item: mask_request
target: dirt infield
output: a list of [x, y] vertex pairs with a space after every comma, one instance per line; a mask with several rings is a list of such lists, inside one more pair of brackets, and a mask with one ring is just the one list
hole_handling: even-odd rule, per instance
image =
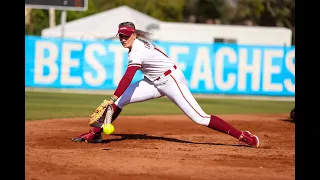
[[87, 119], [68, 119], [33, 121], [26, 121], [26, 141], [25, 145], [26, 157], [25, 167], [26, 171], [26, 180], [101, 180], [111, 179], [120, 180], [200, 180], [210, 179], [229, 180], [250, 179], [261, 180], [295, 180], [295, 124], [287, 120], [289, 114], [279, 114], [275, 115], [220, 115], [227, 121], [239, 129], [248, 130], [259, 136], [261, 148], [252, 148], [241, 146], [235, 138], [196, 124], [183, 115], [171, 116], [120, 117], [114, 122], [115, 130], [113, 135], [103, 135], [104, 142], [95, 144], [71, 142], [71, 138], [88, 130]]

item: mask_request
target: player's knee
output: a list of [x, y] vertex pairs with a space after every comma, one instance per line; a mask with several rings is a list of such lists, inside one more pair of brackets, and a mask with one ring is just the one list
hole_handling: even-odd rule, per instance
[[121, 103], [118, 101], [114, 103], [117, 104], [115, 105], [121, 109], [123, 109], [123, 108], [126, 104], [125, 103]]
[[194, 121], [194, 122], [200, 125], [207, 126], [209, 124], [210, 118], [206, 118], [200, 117], [198, 118], [191, 119]]
[[123, 107], [130, 103], [129, 100], [126, 100], [122, 98], [124, 97], [120, 96], [115, 103], [117, 107], [121, 108], [122, 110], [123, 108]]

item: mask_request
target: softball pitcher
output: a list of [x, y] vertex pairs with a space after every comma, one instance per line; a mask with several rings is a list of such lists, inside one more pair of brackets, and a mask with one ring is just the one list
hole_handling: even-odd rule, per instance
[[[149, 37], [150, 33], [136, 29], [134, 24], [131, 22], [124, 22], [119, 24], [117, 35], [123, 47], [129, 49], [128, 56], [129, 62], [126, 71], [114, 93], [106, 104], [111, 104], [114, 110], [112, 121], [116, 119], [120, 113], [123, 107], [131, 103], [141, 102], [161, 97], [166, 96], [174, 103], [194, 122], [218, 131], [232, 136], [241, 142], [251, 147], [259, 147], [259, 140], [257, 136], [253, 135], [248, 131], [241, 131], [232, 126], [220, 118], [214, 115], [209, 115], [205, 113], [194, 98], [189, 89], [183, 73], [168, 56], [152, 44]], [[72, 139], [75, 142], [102, 142], [102, 128], [92, 127], [88, 132]], [[141, 70], [144, 76], [144, 78], [136, 83], [130, 84], [137, 70]]]

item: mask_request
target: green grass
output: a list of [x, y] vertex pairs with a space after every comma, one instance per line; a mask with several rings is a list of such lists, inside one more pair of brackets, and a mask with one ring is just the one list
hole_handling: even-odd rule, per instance
[[[98, 105], [101, 104], [102, 100], [111, 96], [109, 95], [80, 94], [64, 93], [39, 92], [25, 92], [25, 113], [26, 120], [37, 120], [53, 118], [87, 117], [91, 114]], [[203, 110], [208, 114], [222, 114], [267, 113], [289, 113], [294, 106], [294, 102], [270, 101], [245, 100], [233, 99], [212, 99], [196, 98]], [[167, 97], [156, 99], [128, 105], [123, 110], [121, 115], [146, 115], [183, 114], [183, 112], [174, 104]]]

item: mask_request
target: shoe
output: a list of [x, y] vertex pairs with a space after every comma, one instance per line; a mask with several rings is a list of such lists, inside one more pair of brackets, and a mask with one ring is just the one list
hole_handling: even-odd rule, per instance
[[90, 131], [86, 133], [80, 135], [76, 137], [72, 138], [72, 141], [77, 142], [81, 142], [94, 143], [98, 143], [102, 142], [102, 138], [101, 133], [94, 133], [92, 129], [90, 129]]
[[295, 107], [290, 113], [290, 117], [292, 121], [295, 121], [296, 118], [295, 113]]
[[246, 144], [247, 145], [251, 147], [257, 147], [255, 148], [259, 147], [259, 139], [256, 135], [252, 135], [249, 131], [242, 131], [242, 133], [239, 138], [239, 141]]

